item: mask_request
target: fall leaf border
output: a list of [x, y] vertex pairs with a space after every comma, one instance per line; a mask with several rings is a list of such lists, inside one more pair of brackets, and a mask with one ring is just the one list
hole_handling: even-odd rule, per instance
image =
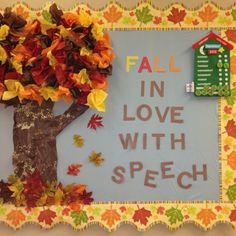
[[[236, 173], [234, 163], [229, 164], [229, 156], [234, 157], [234, 149], [236, 152], [236, 138], [229, 137], [225, 129], [229, 121], [236, 121], [236, 105], [230, 103], [222, 97], [219, 102], [220, 134], [219, 132], [220, 144], [220, 159], [219, 164], [221, 194], [219, 202], [211, 202], [207, 201], [199, 202], [141, 202], [135, 203], [131, 202], [121, 203], [110, 202], [102, 203], [93, 203], [90, 205], [83, 205], [77, 209], [70, 206], [51, 206], [28, 208], [4, 204], [0, 205], [0, 221], [15, 229], [20, 229], [25, 223], [33, 223], [38, 224], [43, 228], [51, 228], [60, 223], [70, 224], [74, 229], [82, 230], [93, 224], [97, 224], [109, 231], [113, 231], [119, 228], [121, 224], [129, 224], [134, 225], [137, 230], [144, 231], [159, 223], [166, 224], [170, 230], [177, 229], [187, 223], [194, 223], [205, 230], [209, 230], [218, 223], [229, 223], [236, 229]], [[149, 3], [142, 2], [138, 4], [134, 9], [127, 9], [116, 3], [110, 3], [100, 9], [96, 10], [87, 5], [77, 5], [71, 9], [66, 9], [75, 12], [78, 8], [82, 8], [92, 15], [94, 15], [100, 19], [98, 23], [104, 27], [111, 30], [141, 30], [145, 29], [150, 30], [155, 29], [160, 30], [177, 29], [215, 29], [222, 30], [222, 37], [226, 37], [224, 29], [236, 29], [235, 25], [236, 17], [236, 3], [229, 8], [223, 9], [215, 4], [208, 2], [194, 9], [189, 9], [180, 4], [173, 4], [161, 10]], [[21, 12], [23, 17], [39, 18], [42, 17], [42, 10], [48, 10], [49, 4], [47, 4], [40, 9], [33, 9], [28, 5], [24, 3], [18, 3], [13, 6], [13, 10]], [[231, 75], [231, 88], [236, 89], [236, 75]], [[236, 56], [236, 49], [234, 49], [231, 54]]]
[[[198, 6], [197, 8], [188, 8], [182, 4], [171, 4], [163, 9], [160, 9], [152, 4], [148, 1], [141, 1], [133, 8], [128, 9], [120, 4], [119, 3], [111, 2], [99, 9], [95, 9], [91, 6], [87, 4], [78, 4], [71, 8], [62, 10], [75, 12], [79, 9], [83, 9], [92, 15], [99, 19], [99, 23], [105, 28], [114, 30], [117, 29], [124, 30], [144, 29], [148, 30], [155, 29], [159, 30], [178, 29], [223, 29], [235, 28], [236, 18], [236, 2], [230, 7], [224, 9], [215, 3], [207, 2]], [[11, 7], [25, 18], [34, 17], [40, 18], [47, 17], [43, 13], [47, 12], [50, 4], [48, 3], [41, 8], [34, 9], [29, 5], [23, 2], [19, 2]], [[0, 8], [0, 13], [4, 10]]]

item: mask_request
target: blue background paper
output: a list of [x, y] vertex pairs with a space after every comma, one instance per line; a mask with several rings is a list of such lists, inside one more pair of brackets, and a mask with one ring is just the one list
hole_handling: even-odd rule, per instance
[[[58, 156], [58, 177], [60, 181], [66, 184], [74, 182], [80, 182], [86, 184], [93, 193], [96, 201], [175, 200], [219, 200], [218, 145], [218, 129], [217, 98], [198, 98], [191, 94], [185, 93], [185, 84], [193, 80], [193, 51], [191, 45], [206, 35], [207, 31], [123, 31], [121, 32], [111, 32], [112, 41], [116, 56], [113, 73], [110, 79], [109, 88], [109, 96], [106, 103], [107, 112], [103, 114], [105, 127], [95, 131], [87, 129], [87, 123], [93, 113], [98, 113], [94, 110], [90, 110], [75, 121], [61, 133], [57, 140]], [[179, 188], [175, 179], [161, 179], [160, 175], [156, 177], [157, 188], [144, 187], [145, 169], [160, 171], [160, 163], [164, 161], [174, 161], [172, 172], [177, 174], [183, 171], [191, 171], [193, 163], [197, 165], [200, 171], [203, 164], [207, 164], [208, 176], [208, 181], [203, 181], [201, 175], [196, 182], [189, 182], [194, 185], [188, 190]], [[159, 123], [153, 109], [153, 118], [147, 122], [138, 121], [132, 122], [123, 122], [123, 103], [128, 105], [129, 113], [134, 114], [138, 105], [143, 104], [148, 104], [152, 107], [159, 106], [162, 110], [167, 106], [185, 106], [181, 116], [185, 120], [183, 125], [170, 124], [169, 117], [165, 123]], [[5, 178], [12, 173], [11, 160], [11, 155], [13, 151], [12, 140], [13, 109], [9, 108], [0, 110], [0, 146], [1, 152], [0, 177]], [[136, 150], [123, 150], [117, 134], [131, 132], [148, 133], [148, 134], [161, 132], [167, 134], [167, 138], [161, 141], [161, 150], [156, 150], [154, 141], [151, 139], [147, 150], [142, 150], [141, 141]], [[139, 63], [131, 69], [130, 74], [125, 71], [126, 56], [147, 56], [152, 66], [156, 54], [159, 58], [160, 66], [167, 69], [167, 73], [138, 73]], [[151, 81], [165, 81], [165, 97], [161, 98], [157, 95], [152, 98], [148, 96], [144, 98], [140, 96], [140, 80]], [[175, 133], [177, 137], [182, 131], [186, 136], [186, 150], [181, 150], [178, 144], [176, 150], [171, 150], [170, 146], [169, 133]], [[126, 168], [125, 181], [121, 184], [116, 184], [112, 182], [113, 169], [120, 164]], [[96, 167], [88, 161], [88, 157], [92, 151], [102, 152], [106, 162], [100, 167]], [[137, 173], [134, 179], [130, 179], [129, 166], [129, 161], [141, 161], [144, 166], [144, 171]], [[81, 172], [77, 177], [67, 175], [67, 166], [73, 163], [79, 163], [83, 165]], [[176, 66], [182, 68], [182, 73], [172, 73], [168, 72], [170, 54], [174, 56]], [[73, 134], [79, 134], [86, 140], [83, 149], [76, 148], [73, 144]], [[55, 113], [62, 113], [68, 105], [61, 102], [56, 105]]]

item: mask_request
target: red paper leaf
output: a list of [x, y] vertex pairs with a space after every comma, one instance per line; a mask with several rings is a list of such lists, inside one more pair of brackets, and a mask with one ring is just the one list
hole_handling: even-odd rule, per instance
[[50, 210], [51, 209], [49, 209], [41, 211], [38, 217], [39, 222], [44, 222], [49, 225], [51, 225], [53, 221], [53, 220], [56, 216], [56, 213], [55, 212]]
[[156, 16], [153, 21], [153, 23], [157, 25], [161, 23], [162, 21], [162, 17], [160, 17]]
[[103, 127], [103, 125], [102, 121], [103, 117], [95, 114], [93, 114], [88, 123], [87, 128], [93, 129], [96, 130], [96, 128], [101, 127]]
[[134, 215], [133, 218], [134, 222], [136, 222], [140, 221], [141, 224], [146, 225], [148, 221], [148, 219], [151, 215], [151, 212], [150, 211], [145, 209], [146, 208], [143, 208], [136, 210]]
[[163, 215], [165, 210], [165, 208], [163, 207], [158, 207], [157, 212], [157, 214]]
[[234, 138], [236, 138], [236, 125], [234, 120], [232, 119], [228, 121], [226, 126], [225, 127], [226, 133], [227, 131], [228, 136], [230, 136]]
[[86, 190], [83, 190], [85, 191], [81, 194], [80, 199], [83, 203], [83, 204], [88, 205], [90, 205], [94, 200], [92, 197], [92, 192], [86, 192]]
[[175, 24], [179, 23], [183, 21], [186, 15], [186, 11], [184, 10], [179, 10], [178, 8], [172, 7], [171, 12], [172, 13], [167, 16], [168, 20], [174, 23]]
[[236, 221], [236, 209], [234, 209], [233, 211], [232, 209], [230, 216], [229, 217], [231, 222]]
[[225, 33], [228, 40], [233, 42], [236, 43], [236, 30], [226, 30], [226, 32]]
[[218, 205], [214, 208], [218, 211], [216, 212], [218, 212], [222, 210], [222, 207]]
[[70, 164], [72, 165], [68, 166], [68, 170], [67, 173], [68, 175], [77, 176], [80, 171], [80, 168], [83, 166], [79, 164]]
[[70, 208], [64, 208], [62, 212], [63, 217], [64, 216], [68, 216], [71, 210]]

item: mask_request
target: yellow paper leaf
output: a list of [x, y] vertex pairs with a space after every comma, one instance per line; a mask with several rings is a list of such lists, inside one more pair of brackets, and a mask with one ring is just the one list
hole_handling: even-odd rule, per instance
[[102, 153], [97, 153], [93, 151], [89, 157], [89, 161], [95, 164], [95, 166], [99, 166], [104, 162], [104, 158], [102, 157]]
[[84, 145], [84, 138], [83, 140], [82, 136], [74, 134], [76, 135], [73, 136], [74, 144], [75, 146], [79, 148], [83, 147]]

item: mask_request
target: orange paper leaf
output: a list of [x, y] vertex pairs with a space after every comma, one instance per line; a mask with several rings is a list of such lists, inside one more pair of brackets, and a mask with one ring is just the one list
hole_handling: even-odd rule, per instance
[[110, 226], [110, 227], [114, 225], [116, 221], [120, 220], [120, 216], [116, 210], [106, 210], [102, 215], [101, 219], [104, 221], [106, 221], [107, 225]]
[[7, 219], [7, 220], [11, 222], [14, 226], [18, 226], [21, 222], [25, 220], [25, 216], [22, 212], [21, 210], [12, 210], [9, 214], [8, 212]]
[[227, 160], [227, 164], [234, 170], [236, 170], [236, 151], [232, 151], [228, 156]]
[[22, 6], [18, 6], [16, 9], [16, 14], [21, 16], [22, 18], [27, 19], [29, 15], [29, 12], [25, 10]]
[[226, 133], [227, 131], [228, 136], [230, 136], [234, 138], [236, 138], [236, 125], [234, 120], [232, 119], [228, 121], [226, 126], [225, 127]]
[[207, 22], [207, 23], [211, 22], [218, 16], [218, 12], [213, 10], [212, 6], [208, 5], [207, 6], [203, 8], [205, 9], [201, 11], [200, 10], [198, 15], [202, 20], [203, 22]]
[[122, 12], [117, 10], [117, 7], [113, 5], [107, 10], [109, 11], [104, 12], [104, 15], [103, 15], [106, 20], [111, 23], [117, 22], [122, 16]]
[[216, 214], [210, 209], [202, 209], [197, 215], [197, 219], [201, 220], [204, 225], [207, 226], [211, 223], [211, 221], [216, 219]]
[[236, 74], [236, 56], [232, 56], [231, 58], [230, 65], [230, 69], [232, 74]]
[[229, 29], [225, 31], [226, 36], [228, 40], [233, 42], [236, 43], [236, 30], [233, 30]]

